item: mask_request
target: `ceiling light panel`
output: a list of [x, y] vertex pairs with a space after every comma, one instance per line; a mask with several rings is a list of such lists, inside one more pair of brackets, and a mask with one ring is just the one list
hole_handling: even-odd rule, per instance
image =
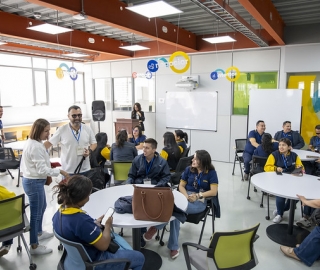
[[208, 42], [213, 44], [220, 43], [234, 42], [237, 41], [229, 36], [217, 36], [219, 37], [204, 38], [202, 39]]
[[130, 45], [128, 46], [123, 46], [119, 47], [119, 48], [127, 50], [134, 51], [146, 50], [151, 49], [143, 46], [137, 45]]
[[156, 2], [151, 2], [144, 4], [137, 5], [125, 8], [127, 9], [134, 12], [146, 17], [149, 18], [159, 17], [169, 15], [180, 13], [182, 13], [182, 11], [174, 7], [163, 1], [154, 1]]
[[55, 34], [59, 34], [67, 32], [73, 31], [73, 29], [66, 28], [55, 25], [45, 23], [40, 25], [28, 27], [27, 29], [40, 32], [54, 35]]

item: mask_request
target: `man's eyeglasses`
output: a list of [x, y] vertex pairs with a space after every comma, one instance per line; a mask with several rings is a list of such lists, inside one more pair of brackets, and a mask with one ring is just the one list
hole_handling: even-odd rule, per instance
[[71, 115], [73, 119], [74, 117], [74, 119], [78, 117], [78, 118], [82, 118], [82, 114], [72, 114], [73, 115]]
[[316, 135], [320, 135], [320, 133], [316, 133]]

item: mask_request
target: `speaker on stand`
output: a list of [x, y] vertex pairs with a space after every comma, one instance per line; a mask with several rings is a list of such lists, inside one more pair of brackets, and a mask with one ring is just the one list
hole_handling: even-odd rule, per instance
[[93, 121], [98, 121], [98, 130], [100, 134], [100, 121], [104, 121], [105, 119], [105, 102], [102, 100], [96, 100], [92, 102], [92, 115]]

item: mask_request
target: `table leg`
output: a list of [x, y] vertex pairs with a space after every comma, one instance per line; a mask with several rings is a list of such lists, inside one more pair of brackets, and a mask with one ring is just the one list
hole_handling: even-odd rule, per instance
[[145, 263], [143, 269], [144, 270], [150, 270], [150, 269], [154, 270], [158, 270], [161, 268], [162, 264], [162, 259], [160, 255], [154, 251], [143, 248], [140, 247], [141, 243], [140, 241], [141, 239], [141, 229], [139, 228], [132, 228], [133, 249], [139, 251], [144, 255], [145, 259]]
[[292, 200], [291, 198], [290, 203], [289, 217], [288, 226], [288, 235], [292, 235], [293, 233], [293, 227], [295, 211], [296, 203], [295, 205], [295, 200]]

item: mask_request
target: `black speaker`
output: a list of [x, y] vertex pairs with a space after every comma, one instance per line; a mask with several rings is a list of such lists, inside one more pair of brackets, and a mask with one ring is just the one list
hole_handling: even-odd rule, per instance
[[105, 119], [105, 102], [101, 100], [96, 100], [92, 102], [92, 115], [93, 121], [104, 121]]

